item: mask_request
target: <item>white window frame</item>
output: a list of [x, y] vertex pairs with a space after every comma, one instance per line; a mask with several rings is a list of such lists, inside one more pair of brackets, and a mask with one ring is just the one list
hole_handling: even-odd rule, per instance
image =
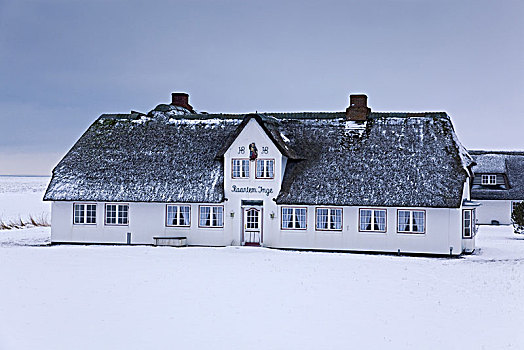
[[[223, 228], [224, 226], [224, 206], [214, 205], [201, 205], [199, 206], [198, 217], [198, 227], [203, 228]], [[202, 208], [210, 208], [209, 215], [209, 219], [205, 219], [209, 221], [210, 225], [202, 225], [201, 222]], [[213, 225], [213, 216], [216, 215], [217, 217], [217, 225]], [[218, 214], [221, 210], [221, 220], [218, 220]]]
[[[258, 179], [272, 179], [274, 178], [275, 170], [275, 160], [273, 159], [258, 158], [256, 161], [255, 178]], [[271, 169], [271, 174], [269, 174], [269, 164], [272, 164]], [[261, 167], [261, 174], [259, 177], [259, 169]], [[268, 173], [267, 175], [265, 174]]]
[[496, 185], [497, 183], [497, 175], [491, 174], [482, 174], [481, 177], [481, 184], [484, 185]]
[[[316, 207], [315, 210], [315, 229], [318, 231], [342, 231], [343, 223], [343, 208], [337, 207]], [[327, 228], [320, 228], [319, 225], [323, 220], [320, 220], [319, 215], [321, 210], [327, 210], [327, 215], [326, 222]], [[337, 228], [332, 228], [333, 224], [337, 223], [336, 219], [337, 213], [339, 213], [340, 219], [339, 223], [341, 227]], [[333, 221], [332, 218], [335, 217], [335, 221]], [[332, 212], [335, 213], [333, 217]], [[306, 218], [306, 225], [307, 223], [307, 216]]]
[[[284, 230], [307, 230], [307, 208], [305, 207], [292, 207], [286, 206], [281, 208], [281, 229]], [[292, 213], [290, 219], [292, 220], [287, 222], [291, 222], [292, 226], [293, 227], [285, 227], [284, 224], [284, 220], [285, 216], [284, 214], [284, 210], [291, 210]], [[300, 211], [304, 210], [304, 227], [297, 227], [300, 222], [297, 218], [297, 211], [301, 210]]]
[[[474, 237], [476, 233], [476, 226], [475, 209], [463, 209], [462, 216], [462, 238], [466, 239], [470, 239]], [[469, 229], [469, 235], [467, 234], [466, 233], [466, 229]], [[466, 214], [469, 214], [469, 218], [467, 218]]]
[[[121, 203], [106, 203], [105, 206], [104, 211], [105, 215], [104, 224], [107, 226], [128, 226], [129, 224], [129, 204]], [[108, 214], [107, 216], [109, 206], [115, 206], [115, 223], [112, 223], [108, 222]], [[123, 207], [128, 208], [124, 211], [128, 214], [126, 215], [125, 219], [125, 222], [119, 223], [120, 219], [120, 212], [124, 212]]]
[[[250, 162], [248, 158], [233, 158], [235, 159], [232, 159], [231, 167], [232, 165], [231, 172], [232, 178], [235, 179], [249, 178], [250, 176]], [[237, 167], [236, 164], [238, 164], [238, 176], [235, 175]]]
[[[190, 227], [191, 223], [191, 206], [189, 205], [175, 204], [170, 204], [166, 205], [166, 221], [165, 223], [167, 227]], [[187, 218], [187, 224], [180, 224], [181, 219], [186, 219], [183, 217], [183, 213], [182, 208], [187, 208], [188, 217]], [[172, 218], [176, 220], [176, 224], [171, 224], [169, 223], [170, 219], [170, 208], [176, 208], [174, 212], [174, 217]]]
[[[359, 232], [378, 232], [383, 233], [387, 232], [387, 211], [386, 209], [364, 208], [360, 208], [359, 211], [359, 215], [358, 228]], [[371, 229], [362, 229], [362, 217], [363, 219], [362, 212], [364, 211], [371, 211], [371, 219], [370, 226], [371, 224]], [[375, 230], [375, 225], [379, 225], [379, 223], [375, 223], [375, 219], [377, 211], [378, 212], [384, 212], [384, 229], [380, 231], [380, 225], [378, 231], [376, 228]], [[367, 221], [365, 224], [368, 225]]]
[[[398, 209], [397, 212], [397, 233], [408, 234], [425, 234], [426, 220], [426, 214], [425, 210], [416, 210], [402, 209]], [[423, 220], [422, 231], [415, 231], [413, 230], [414, 226], [414, 220], [413, 220], [415, 211], [417, 213], [422, 213], [423, 215]], [[404, 223], [401, 225], [405, 225], [408, 224], [409, 226], [409, 230], [403, 230], [399, 229], [400, 225], [400, 219], [401, 215], [399, 214], [402, 212], [408, 212], [409, 214], [409, 219], [408, 223]]]
[[[97, 210], [97, 206], [96, 203], [73, 203], [73, 224], [76, 225], [96, 225]], [[77, 217], [76, 213], [77, 213], [76, 207], [79, 206], [84, 206], [81, 210], [83, 214], [83, 221], [81, 222], [77, 222]], [[93, 212], [91, 207], [91, 210], [88, 210], [88, 206], [94, 206], [94, 222], [88, 222], [88, 217], [93, 217], [88, 215], [89, 212]]]

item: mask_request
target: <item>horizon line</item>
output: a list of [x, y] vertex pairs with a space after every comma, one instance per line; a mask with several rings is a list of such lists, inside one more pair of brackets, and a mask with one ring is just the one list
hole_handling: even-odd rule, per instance
[[37, 175], [19, 174], [0, 174], [0, 177], [51, 177], [51, 175]]

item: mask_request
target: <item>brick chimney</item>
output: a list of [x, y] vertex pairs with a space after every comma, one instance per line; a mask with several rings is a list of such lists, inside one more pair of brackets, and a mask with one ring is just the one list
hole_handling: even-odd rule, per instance
[[362, 121], [366, 120], [368, 115], [371, 113], [371, 109], [367, 105], [367, 95], [361, 94], [356, 95], [350, 95], [350, 106], [346, 110], [346, 120]]
[[191, 112], [194, 113], [194, 109], [193, 108], [189, 103], [189, 94], [185, 93], [181, 93], [179, 92], [177, 93], [172, 93], [172, 100], [171, 105], [176, 106], [182, 107], [187, 109]]

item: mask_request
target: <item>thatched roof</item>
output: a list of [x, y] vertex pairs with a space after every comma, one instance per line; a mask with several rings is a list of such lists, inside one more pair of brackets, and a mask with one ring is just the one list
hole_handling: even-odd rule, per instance
[[191, 202], [216, 203], [224, 200], [222, 155], [250, 118], [255, 118], [283, 154], [289, 158], [281, 191], [275, 200], [280, 204], [307, 204], [387, 206], [460, 207], [463, 185], [473, 161], [458, 141], [449, 118], [445, 113], [371, 113], [366, 123], [346, 121], [343, 113], [263, 113], [255, 115], [189, 114], [163, 106], [147, 114], [103, 115], [96, 120], [55, 168], [44, 200], [166, 202]]
[[524, 200], [524, 152], [514, 151], [492, 151], [474, 150], [470, 152], [477, 164], [473, 168], [475, 175], [480, 177], [483, 174], [504, 174], [508, 180], [509, 188], [503, 188], [491, 186], [475, 185], [472, 187], [471, 194], [472, 199], [487, 200]]

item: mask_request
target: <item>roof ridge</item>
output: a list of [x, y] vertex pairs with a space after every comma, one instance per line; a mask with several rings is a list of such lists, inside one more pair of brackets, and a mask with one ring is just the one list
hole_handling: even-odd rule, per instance
[[524, 155], [524, 150], [511, 150], [513, 151], [505, 150], [468, 150], [469, 154], [480, 155], [494, 154], [511, 155]]
[[448, 115], [448, 113], [446, 112], [441, 111], [431, 112], [379, 112], [371, 111], [371, 114], [387, 114], [410, 115], [408, 116], [415, 115], [424, 115], [443, 114]]

